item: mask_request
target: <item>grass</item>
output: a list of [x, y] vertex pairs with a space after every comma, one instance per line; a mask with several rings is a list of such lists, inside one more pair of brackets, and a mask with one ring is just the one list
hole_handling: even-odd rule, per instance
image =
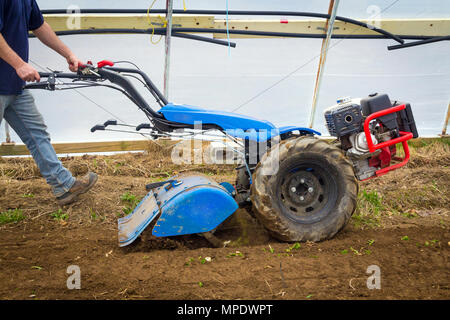
[[192, 258], [190, 258], [185, 262], [185, 266], [191, 266], [192, 262], [193, 264], [194, 258], [190, 257]]
[[60, 221], [64, 221], [68, 219], [68, 214], [63, 212], [62, 209], [58, 209], [58, 211], [54, 212], [51, 214], [49, 215], [55, 220]]
[[105, 221], [105, 219], [106, 219], [104, 215], [101, 215], [96, 212], [93, 208], [89, 208], [90, 216], [90, 217], [92, 221], [97, 221], [95, 220], [100, 219], [101, 222]]
[[122, 207], [122, 212], [125, 216], [126, 215], [130, 214], [134, 210], [141, 200], [140, 198], [139, 198], [135, 195], [129, 192], [126, 192], [120, 196], [120, 200], [125, 204], [123, 208]]
[[382, 202], [381, 198], [376, 191], [372, 191], [368, 192], [364, 189], [362, 192], [362, 197], [364, 201], [371, 205], [372, 210], [375, 215], [379, 215], [383, 208]]
[[352, 215], [352, 220], [355, 226], [359, 228], [364, 226], [373, 227], [371, 228], [380, 226], [381, 218], [381, 213], [384, 209], [381, 196], [375, 191], [370, 191], [362, 190], [358, 196], [358, 205], [357, 210], [353, 216]]
[[24, 193], [26, 194], [22, 194], [22, 198], [34, 198], [35, 195], [31, 193]]
[[[151, 181], [165, 180], [177, 172], [185, 169], [185, 165], [181, 166], [173, 163], [171, 159], [172, 147], [175, 141], [164, 141], [150, 142], [148, 148], [144, 154], [137, 153], [112, 155], [107, 157], [103, 156], [96, 156], [68, 158], [63, 159], [63, 165], [75, 175], [82, 175], [89, 171], [94, 171], [100, 176], [118, 176], [127, 177], [131, 176], [148, 178]], [[40, 173], [35, 163], [32, 159], [18, 158], [2, 159], [0, 177], [22, 180], [26, 180], [41, 177]], [[189, 167], [207, 175], [215, 175], [219, 171], [224, 174], [231, 175], [235, 173], [233, 165], [199, 164], [195, 164]]]
[[375, 243], [375, 240], [373, 239], [369, 239], [367, 242], [367, 247], [362, 247], [358, 250], [352, 247], [350, 247], [348, 251], [348, 249], [341, 250], [340, 252], [342, 255], [346, 255], [347, 254], [351, 251], [354, 255], [360, 256], [365, 255], [370, 255], [372, 254], [372, 250], [368, 249]]
[[436, 245], [434, 244], [439, 244], [439, 240], [433, 239], [434, 240], [426, 241], [424, 242], [424, 246], [428, 247], [431, 246]]
[[[423, 213], [432, 212], [447, 207], [450, 200], [448, 179], [449, 175], [448, 166], [450, 155], [450, 138], [438, 139], [433, 140], [415, 139], [410, 142], [411, 159], [406, 168], [402, 168], [391, 174], [360, 184], [364, 188], [360, 191], [357, 201], [358, 207], [351, 220], [352, 224], [358, 228], [375, 228], [381, 226], [385, 217], [396, 216], [412, 219], [418, 218]], [[388, 180], [395, 180], [395, 185], [389, 185]], [[407, 175], [407, 170], [411, 172]]]
[[350, 250], [356, 255], [362, 255], [362, 253], [358, 250], [357, 250], [352, 247], [350, 247]]
[[289, 248], [285, 249], [286, 253], [290, 253], [294, 250], [297, 250], [301, 248], [301, 244], [297, 242], [295, 243], [291, 246]]
[[16, 223], [24, 219], [25, 218], [21, 209], [16, 209], [10, 209], [6, 211], [0, 213], [0, 224]]
[[401, 215], [407, 218], [414, 218], [418, 217], [417, 213], [413, 210], [409, 210], [407, 211], [398, 213]]
[[231, 253], [226, 256], [227, 258], [236, 257], [244, 257], [243, 253], [239, 252], [241, 251], [237, 251], [232, 253]]

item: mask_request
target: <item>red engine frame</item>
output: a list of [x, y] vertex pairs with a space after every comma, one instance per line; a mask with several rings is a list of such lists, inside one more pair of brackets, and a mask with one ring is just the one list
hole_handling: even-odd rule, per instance
[[364, 126], [364, 130], [369, 149], [370, 152], [374, 152], [379, 149], [397, 144], [401, 142], [405, 153], [405, 157], [403, 158], [394, 157], [394, 159], [400, 162], [390, 166], [381, 169], [375, 172], [375, 175], [369, 178], [363, 180], [363, 181], [386, 174], [390, 171], [397, 169], [407, 164], [408, 160], [409, 162], [410, 154], [409, 149], [407, 141], [413, 138], [413, 134], [411, 132], [407, 132], [399, 131], [400, 137], [387, 141], [376, 144], [373, 143], [372, 138], [369, 127], [370, 122], [375, 119], [392, 113], [398, 112], [406, 108], [405, 104], [393, 107], [380, 111], [374, 113], [370, 115], [365, 119]]

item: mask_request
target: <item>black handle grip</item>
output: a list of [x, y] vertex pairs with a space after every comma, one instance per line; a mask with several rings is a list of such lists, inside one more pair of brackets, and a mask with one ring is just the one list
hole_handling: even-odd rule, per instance
[[103, 125], [98, 124], [100, 125], [95, 125], [95, 126], [91, 128], [91, 132], [94, 132], [98, 130], [105, 130], [105, 126]]
[[117, 125], [117, 120], [108, 120], [103, 124], [105, 128], [110, 125]]
[[152, 128], [149, 123], [143, 123], [141, 124], [136, 127], [136, 131], [140, 131], [142, 129], [150, 129]]
[[49, 83], [47, 82], [41, 82], [37, 83], [31, 83], [24, 86], [23, 89], [48, 89], [49, 87]]
[[149, 191], [156, 188], [160, 187], [168, 183], [172, 183], [177, 181], [175, 180], [166, 180], [166, 181], [151, 183], [146, 185], [146, 190]]

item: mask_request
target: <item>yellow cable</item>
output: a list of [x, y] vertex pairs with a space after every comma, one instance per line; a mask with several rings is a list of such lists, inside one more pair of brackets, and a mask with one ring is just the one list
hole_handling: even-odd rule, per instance
[[[163, 36], [164, 35], [160, 35], [160, 39], [159, 37], [158, 41], [154, 42], [153, 39], [155, 29], [150, 17], [150, 12], [154, 5], [157, 0], [154, 0], [151, 4], [147, 11], [147, 20], [149, 24], [152, 28], [152, 32], [151, 37], [150, 39], [152, 44], [158, 44], [161, 40]], [[163, 28], [166, 28], [167, 26], [167, 22], [168, 22], [165, 18], [160, 15], [158, 15], [158, 17], [163, 24]], [[183, 0], [183, 6], [185, 12], [187, 9], [185, 0]]]
[[[153, 41], [154, 33], [155, 29], [150, 17], [150, 11], [153, 7], [155, 3], [158, 0], [154, 0], [151, 4], [147, 11], [147, 19], [149, 24], [152, 28], [152, 33], [150, 39], [151, 43], [156, 45], [157, 44], [159, 43], [163, 36], [164, 35], [160, 35], [160, 38], [155, 42]], [[158, 16], [164, 24], [164, 27], [166, 27], [167, 23], [159, 14]]]

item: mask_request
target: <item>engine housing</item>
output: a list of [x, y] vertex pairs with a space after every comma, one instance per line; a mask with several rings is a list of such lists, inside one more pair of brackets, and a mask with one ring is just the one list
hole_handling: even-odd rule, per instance
[[[345, 151], [347, 156], [353, 163], [356, 177], [360, 180], [364, 180], [369, 178], [375, 176], [380, 169], [388, 168], [392, 160], [399, 160], [396, 156], [396, 141], [389, 143], [390, 140], [399, 139], [400, 135], [406, 132], [410, 132], [414, 138], [418, 136], [410, 104], [391, 101], [387, 94], [380, 94], [374, 93], [363, 99], [355, 99], [345, 98], [337, 100], [337, 104], [328, 108], [324, 112], [327, 128], [331, 136], [336, 137], [340, 143], [341, 148]], [[375, 150], [371, 149], [367, 140], [369, 137], [373, 146], [379, 143], [385, 143], [383, 147], [381, 146]], [[395, 110], [387, 110], [400, 105], [405, 105], [404, 109], [396, 112]], [[364, 125], [368, 126], [368, 131], [365, 131]], [[370, 116], [371, 120], [365, 121]]]

